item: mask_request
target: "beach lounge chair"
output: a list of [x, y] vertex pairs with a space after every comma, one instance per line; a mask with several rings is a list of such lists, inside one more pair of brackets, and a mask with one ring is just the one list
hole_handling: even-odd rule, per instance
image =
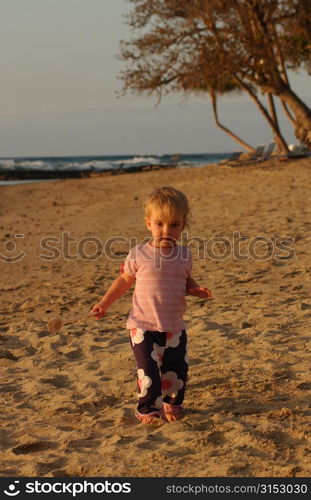
[[276, 145], [277, 144], [273, 141], [269, 143], [263, 152], [258, 160], [261, 161], [266, 161], [270, 159], [271, 157], [271, 155]]
[[239, 150], [237, 150], [232, 153], [231, 154], [228, 158], [222, 159], [224, 160], [219, 161], [219, 165], [223, 165], [228, 163], [229, 162], [233, 161], [237, 161], [243, 153], [243, 151]]
[[252, 153], [248, 159], [240, 161], [239, 160], [234, 163], [231, 163], [230, 167], [231, 166], [236, 166], [245, 165], [256, 161], [260, 158], [263, 153], [265, 149], [265, 144], [260, 144], [262, 145], [257, 146], [256, 150]]
[[299, 158], [309, 156], [311, 155], [311, 151], [303, 144], [299, 144], [301, 145], [295, 145], [295, 147], [290, 152], [289, 156], [295, 158], [295, 157]]
[[299, 144], [293, 144], [295, 145], [291, 145], [289, 153], [280, 155], [277, 157], [279, 161], [285, 161], [290, 159], [301, 158], [311, 156], [311, 151], [307, 149], [307, 147], [303, 144], [297, 145]]

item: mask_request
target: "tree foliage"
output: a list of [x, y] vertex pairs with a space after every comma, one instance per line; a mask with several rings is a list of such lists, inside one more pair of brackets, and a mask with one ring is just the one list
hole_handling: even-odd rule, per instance
[[128, 0], [134, 5], [127, 21], [134, 35], [131, 40], [121, 42], [121, 58], [129, 64], [121, 74], [124, 91], [131, 91], [140, 94], [157, 94], [160, 100], [163, 93], [182, 92], [189, 94], [195, 92], [208, 92], [217, 96], [236, 90], [241, 90], [249, 94], [264, 114], [275, 134], [279, 133], [276, 119], [263, 105], [258, 98], [259, 93], [277, 97], [291, 109], [294, 119], [296, 135], [299, 139], [307, 143], [311, 143], [311, 111], [291, 87], [287, 73], [288, 69], [310, 69], [311, 37], [311, 6], [308, 0]]

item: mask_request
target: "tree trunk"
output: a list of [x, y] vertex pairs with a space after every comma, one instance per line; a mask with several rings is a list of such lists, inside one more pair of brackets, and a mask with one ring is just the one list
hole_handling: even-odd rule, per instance
[[295, 135], [301, 142], [305, 144], [311, 149], [311, 111], [308, 107], [297, 95], [289, 86], [287, 86], [279, 92], [279, 96], [291, 109], [294, 115], [296, 120]]
[[252, 90], [245, 82], [236, 75], [235, 77], [241, 88], [247, 92], [260, 110], [272, 129], [274, 135], [277, 139], [279, 145], [280, 143], [281, 150], [284, 154], [288, 154], [289, 150], [287, 144], [279, 130], [277, 123], [276, 124], [266, 109]]
[[218, 127], [228, 134], [232, 139], [244, 147], [247, 151], [254, 152], [255, 150], [256, 149], [244, 141], [235, 134], [230, 130], [219, 122], [217, 107], [217, 97], [216, 93], [211, 90], [210, 93], [210, 97], [211, 99], [214, 116], [215, 121]]
[[274, 99], [273, 95], [270, 93], [268, 93], [268, 102], [270, 113], [271, 116], [275, 124], [278, 131], [278, 134], [274, 134], [274, 139], [277, 145], [278, 151], [280, 153], [282, 152], [283, 146], [282, 142], [278, 139], [281, 134], [279, 123], [275, 106]]
[[291, 114], [285, 102], [281, 99], [280, 100], [284, 110], [285, 114], [293, 126], [296, 127], [297, 124], [295, 120]]

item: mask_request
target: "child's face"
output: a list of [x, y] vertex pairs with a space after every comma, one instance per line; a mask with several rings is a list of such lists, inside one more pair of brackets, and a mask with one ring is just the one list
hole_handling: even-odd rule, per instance
[[146, 224], [149, 230], [151, 231], [153, 239], [153, 245], [159, 247], [166, 247], [168, 248], [174, 246], [179, 238], [184, 227], [184, 222], [181, 218], [177, 218], [172, 220], [168, 220], [160, 214], [156, 214], [152, 212], [149, 218], [146, 218]]

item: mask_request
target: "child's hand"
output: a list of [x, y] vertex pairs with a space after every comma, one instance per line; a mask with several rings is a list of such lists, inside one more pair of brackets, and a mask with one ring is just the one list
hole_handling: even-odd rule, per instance
[[212, 298], [212, 291], [205, 287], [197, 286], [198, 287], [189, 288], [187, 291], [188, 294], [201, 298], [211, 300]]
[[104, 316], [106, 312], [106, 308], [103, 306], [101, 302], [99, 302], [93, 307], [90, 313], [91, 315], [97, 319], [99, 319]]

